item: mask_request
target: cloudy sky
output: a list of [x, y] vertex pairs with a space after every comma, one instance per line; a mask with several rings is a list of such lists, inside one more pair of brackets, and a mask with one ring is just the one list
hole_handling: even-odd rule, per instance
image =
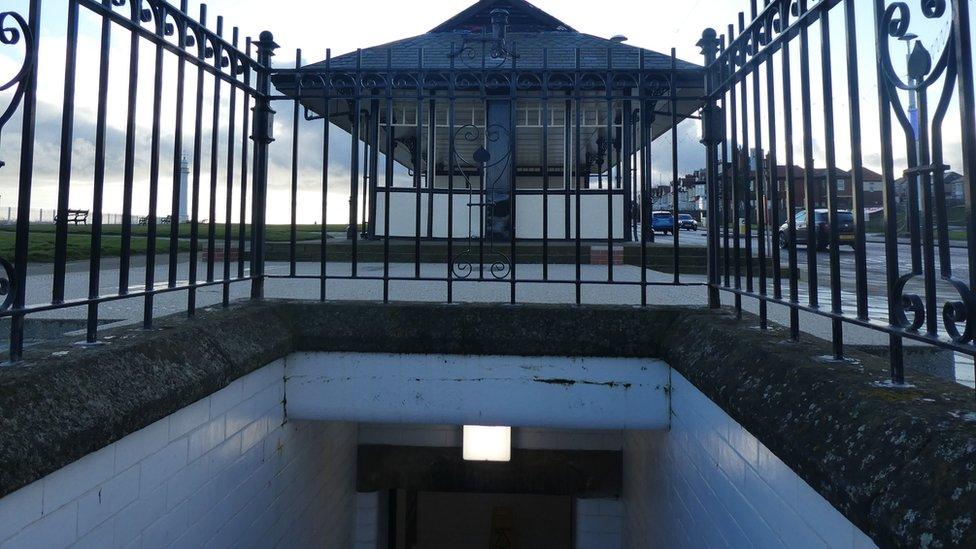
[[[215, 0], [209, 2], [210, 28], [214, 28], [217, 14], [226, 17], [225, 36], [233, 25], [239, 26], [242, 36], [253, 36], [270, 29], [281, 47], [275, 64], [293, 65], [296, 48], [302, 48], [304, 62], [321, 61], [327, 48], [338, 54], [423, 33], [471, 4], [473, 0], [419, 0], [415, 2], [384, 0], [338, 1], [334, 0]], [[653, 2], [629, 0], [604, 0], [598, 4], [552, 0], [537, 0], [533, 3], [583, 32], [600, 36], [627, 35], [630, 44], [666, 53], [674, 46], [680, 58], [697, 63], [701, 60], [695, 44], [706, 26], [724, 30], [740, 10], [749, 10], [749, 0], [685, 0], [678, 2]], [[32, 207], [55, 208], [63, 95], [66, 1], [44, 1], [35, 169]], [[76, 105], [71, 208], [90, 208], [97, 90], [99, 20], [82, 8]], [[121, 212], [121, 186], [129, 49], [127, 33], [117, 28], [112, 33], [105, 212]], [[860, 91], [866, 163], [874, 169], [880, 169], [872, 3], [857, 1]], [[272, 222], [286, 221], [289, 198], [291, 141], [291, 114], [289, 106], [279, 102], [276, 132], [280, 138], [272, 147], [269, 217]], [[146, 212], [153, 47], [141, 47], [135, 213]], [[302, 124], [299, 221], [317, 221], [321, 173], [321, 128], [316, 124]], [[831, 16], [835, 91], [830, 99], [835, 109], [839, 167], [849, 167], [850, 150], [846, 72], [842, 48], [844, 41], [842, 11], [836, 8]], [[16, 201], [20, 119], [15, 116], [0, 135], [0, 159], [8, 163], [0, 172], [0, 218]], [[350, 140], [334, 138], [329, 222], [344, 222], [348, 187], [345, 178]], [[703, 152], [698, 142], [699, 126], [690, 121], [679, 128], [679, 170], [684, 173], [703, 167]], [[163, 161], [160, 186], [160, 212], [168, 212], [172, 175], [174, 122], [169, 115], [163, 122]], [[948, 18], [927, 22], [915, 10], [912, 29], [931, 50], [940, 50], [947, 36]], [[823, 166], [823, 95], [816, 84], [812, 88], [814, 150], [819, 166]], [[954, 104], [946, 123], [947, 163], [958, 167], [958, 118]], [[12, 46], [0, 46], [0, 81], [15, 71], [23, 53]], [[815, 84], [822, 79], [819, 24], [811, 33], [812, 74]], [[185, 91], [188, 101], [185, 122], [192, 125], [196, 73], [189, 69]], [[654, 181], [670, 176], [670, 155], [657, 154], [654, 161]], [[175, 91], [169, 85], [163, 96], [163, 113], [175, 110]], [[208, 203], [209, 159], [200, 156], [204, 183], [203, 204]], [[797, 106], [802, 92], [796, 67], [789, 85]], [[168, 55], [163, 73], [167, 83], [175, 82], [176, 64]], [[226, 166], [218, 166], [218, 204], [223, 204]], [[4, 8], [26, 13], [27, 0], [3, 0]], [[904, 158], [905, 140], [895, 139], [896, 158]], [[658, 152], [671, 148], [667, 135], [654, 144]], [[203, 151], [210, 152], [209, 121], [205, 123]], [[778, 60], [774, 65], [778, 91], [783, 86]], [[799, 111], [795, 115], [797, 148], [801, 142]], [[777, 120], [783, 119], [781, 93], [777, 91]], [[896, 55], [895, 72], [904, 72], [904, 60]], [[5, 108], [9, 93], [0, 92], [0, 111]], [[199, 14], [199, 2], [192, 0], [189, 12]], [[222, 104], [225, 113], [230, 108], [225, 87]], [[228, 148], [222, 137], [218, 147], [224, 156]], [[204, 94], [209, 99], [214, 91], [207, 81]], [[759, 90], [762, 97], [768, 95], [764, 81]], [[798, 44], [794, 44], [794, 60], [799, 56]], [[936, 98], [941, 89], [937, 84], [932, 91]], [[243, 108], [238, 95], [238, 119]], [[777, 145], [783, 147], [782, 128]], [[764, 98], [760, 109], [768, 108]]]

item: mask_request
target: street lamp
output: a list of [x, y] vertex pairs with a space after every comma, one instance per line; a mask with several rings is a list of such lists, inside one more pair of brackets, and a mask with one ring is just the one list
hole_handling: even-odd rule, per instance
[[[919, 131], [919, 123], [917, 101], [917, 97], [914, 90], [909, 90], [909, 106], [908, 110], [909, 118], [913, 131], [914, 136], [917, 140]], [[913, 42], [918, 39], [918, 35], [911, 33], [907, 33], [898, 40], [906, 42], [906, 67], [910, 66], [910, 61]], [[914, 85], [914, 80], [909, 73], [909, 85]]]
[[[908, 90], [909, 96], [908, 116], [912, 131], [912, 135], [914, 142], [912, 146], [916, 152], [916, 158], [921, 158], [918, 154], [919, 146], [919, 120], [917, 100], [917, 96], [915, 90]], [[908, 74], [908, 82], [910, 86], [915, 86], [915, 81], [911, 74], [911, 62], [912, 44], [919, 38], [917, 34], [907, 33], [898, 40], [906, 42], [906, 70]], [[920, 178], [916, 177], [915, 182], [916, 187], [915, 191], [917, 196], [921, 196], [922, 191]]]

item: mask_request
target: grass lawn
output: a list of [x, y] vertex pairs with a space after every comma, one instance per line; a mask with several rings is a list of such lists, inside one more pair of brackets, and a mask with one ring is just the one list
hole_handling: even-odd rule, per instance
[[[53, 232], [31, 232], [29, 239], [29, 249], [28, 258], [30, 262], [45, 263], [54, 262], [55, 241]], [[88, 259], [91, 254], [91, 247], [90, 236], [79, 234], [69, 234], [67, 246], [67, 259], [70, 261]], [[103, 237], [101, 247], [102, 257], [119, 257], [121, 253], [121, 238], [116, 235], [107, 235]], [[15, 233], [11, 231], [0, 231], [0, 256], [12, 261], [14, 257]], [[144, 237], [133, 237], [131, 244], [132, 253], [136, 255], [144, 254], [149, 240]], [[164, 252], [168, 250], [168, 239], [157, 239], [157, 252]], [[189, 241], [181, 241], [179, 247], [181, 251], [189, 251]]]
[[[268, 225], [267, 230], [267, 237], [269, 241], [277, 242], [290, 240], [290, 225]], [[319, 239], [321, 229], [319, 225], [297, 225], [296, 230], [298, 240]], [[40, 234], [47, 233], [54, 234], [56, 229], [54, 224], [32, 224], [30, 232]], [[69, 235], [91, 235], [91, 225], [69, 225]], [[122, 232], [122, 225], [103, 225], [102, 234], [120, 236]], [[180, 238], [191, 238], [191, 227], [189, 223], [180, 223], [179, 228]], [[132, 236], [146, 236], [148, 231], [147, 226], [132, 225]], [[170, 233], [170, 225], [159, 224], [157, 228], [157, 236], [168, 238]], [[221, 223], [216, 225], [215, 230], [216, 238], [223, 239], [225, 231], [225, 225]], [[209, 230], [209, 224], [200, 224], [198, 232], [201, 238], [206, 238]], [[327, 225], [327, 230], [331, 232], [343, 232], [347, 225]], [[0, 234], [15, 231], [15, 225], [0, 225]], [[238, 237], [240, 227], [234, 223], [231, 227], [231, 233], [234, 238]], [[250, 237], [250, 225], [245, 225], [245, 236]]]
[[[29, 262], [54, 262], [55, 234], [55, 226], [51, 224], [32, 224], [29, 241]], [[90, 257], [91, 247], [90, 242], [91, 226], [81, 225], [77, 226], [69, 225], [67, 256], [69, 261], [86, 259]], [[120, 257], [122, 225], [103, 225], [102, 249], [102, 257]], [[14, 257], [15, 235], [15, 225], [0, 226], [0, 256], [12, 261]], [[132, 252], [135, 256], [144, 254], [148, 243], [146, 226], [133, 225], [132, 230]], [[267, 229], [267, 238], [269, 242], [290, 242], [291, 227], [286, 225], [269, 225]], [[321, 227], [317, 225], [298, 225], [296, 229], [298, 240], [319, 240], [321, 233]], [[157, 252], [166, 253], [169, 248], [170, 225], [159, 225], [157, 236]], [[191, 226], [187, 223], [179, 225], [180, 239], [179, 246], [180, 251], [190, 251]], [[209, 224], [201, 224], [198, 231], [202, 249], [208, 236]], [[215, 228], [215, 238], [222, 242], [225, 232], [225, 224], [218, 224]], [[331, 232], [342, 232], [346, 225], [330, 225], [326, 228]], [[231, 232], [232, 238], [236, 243], [240, 228], [233, 224]], [[245, 226], [245, 237], [250, 238], [250, 226]]]

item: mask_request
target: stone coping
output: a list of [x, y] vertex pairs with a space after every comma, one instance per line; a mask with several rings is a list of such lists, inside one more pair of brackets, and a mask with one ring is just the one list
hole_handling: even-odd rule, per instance
[[103, 332], [104, 345], [80, 346], [67, 339], [30, 347], [24, 362], [0, 368], [0, 496], [5, 495], [221, 389], [236, 379], [292, 353], [322, 351], [559, 356], [647, 357], [663, 359], [711, 398], [881, 546], [976, 546], [976, 528], [971, 519], [976, 503], [976, 406], [970, 389], [926, 375], [912, 373], [909, 388], [886, 387], [887, 363], [874, 356], [852, 351], [856, 364], [835, 363], [819, 358], [829, 354], [829, 344], [811, 337], [791, 343], [785, 330], [760, 331], [753, 317], [737, 322], [729, 312], [690, 307], [571, 306], [333, 302], [324, 303], [269, 300], [201, 310], [192, 321], [181, 315], [160, 319], [154, 329], [119, 328]]

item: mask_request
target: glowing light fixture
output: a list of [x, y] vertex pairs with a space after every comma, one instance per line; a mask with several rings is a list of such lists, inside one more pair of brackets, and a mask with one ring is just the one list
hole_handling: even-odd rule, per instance
[[463, 426], [463, 460], [470, 461], [505, 462], [511, 461], [511, 427], [491, 426]]

